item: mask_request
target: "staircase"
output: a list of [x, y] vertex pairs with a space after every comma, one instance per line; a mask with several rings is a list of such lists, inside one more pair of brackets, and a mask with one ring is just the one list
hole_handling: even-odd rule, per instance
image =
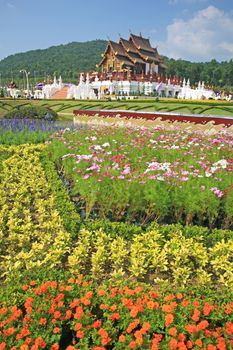
[[56, 92], [54, 92], [56, 93], [49, 98], [51, 99], [60, 100], [68, 98], [67, 97], [68, 91], [68, 87], [66, 86], [65, 85], [62, 89]]

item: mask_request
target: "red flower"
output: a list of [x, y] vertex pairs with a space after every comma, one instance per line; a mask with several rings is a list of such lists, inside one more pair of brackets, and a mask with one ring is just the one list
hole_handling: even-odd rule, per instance
[[10, 336], [15, 332], [15, 328], [13, 327], [11, 327], [5, 330], [4, 331], [4, 335], [6, 336]]
[[134, 349], [137, 345], [135, 341], [131, 341], [128, 346], [130, 349]]
[[115, 320], [119, 320], [120, 318], [120, 314], [118, 313], [114, 313], [108, 318], [113, 321]]
[[171, 339], [169, 343], [170, 349], [173, 350], [177, 349], [177, 347], [178, 343], [176, 339]]
[[102, 324], [103, 323], [99, 320], [97, 320], [92, 324], [93, 328], [99, 328]]
[[169, 331], [169, 335], [173, 336], [174, 338], [177, 334], [177, 329], [174, 327], [172, 327]]
[[195, 309], [193, 315], [192, 316], [192, 320], [197, 322], [198, 320], [199, 322], [201, 312], [197, 309]]
[[78, 306], [76, 309], [76, 313], [74, 314], [74, 318], [77, 319], [83, 318], [82, 317], [84, 314], [83, 310], [81, 306]]
[[232, 309], [231, 305], [227, 305], [225, 309], [225, 313], [228, 315], [231, 314], [232, 310]]
[[99, 289], [98, 292], [99, 297], [100, 296], [104, 296], [105, 295], [105, 291], [103, 289]]
[[80, 339], [82, 339], [83, 338], [85, 333], [83, 333], [85, 332], [80, 330], [76, 332], [76, 337]]
[[54, 318], [57, 319], [61, 318], [61, 314], [60, 311], [55, 311], [54, 314]]
[[47, 323], [47, 319], [45, 318], [41, 318], [39, 322], [39, 323], [41, 326], [45, 326]]
[[229, 335], [233, 335], [233, 323], [231, 322], [227, 322], [226, 325], [226, 333]]
[[53, 333], [56, 334], [60, 333], [60, 328], [59, 327], [56, 327], [53, 329]]
[[67, 310], [66, 312], [65, 319], [68, 320], [72, 317], [72, 311], [71, 310]]
[[122, 335], [119, 336], [119, 342], [123, 342], [121, 343], [125, 342], [126, 337], [122, 334]]
[[202, 340], [201, 339], [197, 339], [195, 343], [198, 347], [202, 347]]
[[30, 286], [35, 286], [37, 282], [35, 280], [31, 280], [33, 281], [30, 281]]
[[79, 299], [75, 298], [70, 304], [70, 306], [69, 304], [70, 308], [74, 308], [80, 304], [80, 303]]
[[169, 325], [172, 324], [174, 320], [174, 318], [173, 314], [170, 313], [166, 315], [165, 318], [165, 326], [167, 327], [171, 326]]
[[134, 318], [137, 317], [138, 311], [139, 313], [139, 308], [136, 306], [135, 306], [131, 309], [130, 314], [130, 316]]
[[204, 304], [203, 312], [204, 316], [208, 316], [210, 312], [214, 309], [214, 306], [210, 304], [207, 302]]
[[209, 326], [209, 322], [206, 320], [204, 320], [200, 322], [199, 323], [197, 326], [199, 330], [203, 330], [207, 328]]
[[74, 327], [75, 331], [77, 331], [81, 329], [82, 328], [82, 324], [80, 323], [76, 323]]
[[29, 288], [29, 286], [25, 284], [23, 285], [22, 286], [22, 290], [25, 291]]
[[212, 344], [209, 344], [207, 348], [207, 350], [217, 350], [216, 346]]
[[101, 304], [100, 307], [101, 311], [102, 310], [108, 309], [108, 305], [104, 304]]
[[197, 326], [192, 324], [188, 324], [186, 327], [186, 331], [191, 334], [194, 333], [198, 332], [198, 327]]

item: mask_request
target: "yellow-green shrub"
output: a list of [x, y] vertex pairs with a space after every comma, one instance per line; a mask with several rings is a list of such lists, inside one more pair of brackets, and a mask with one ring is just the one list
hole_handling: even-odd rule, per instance
[[64, 229], [59, 214], [55, 208], [54, 198], [48, 186], [43, 169], [40, 163], [39, 155], [45, 146], [22, 145], [8, 147], [9, 158], [3, 161], [3, 169], [0, 176], [0, 236], [1, 246], [0, 275], [10, 277], [22, 270], [29, 269], [40, 266], [46, 266], [50, 268], [60, 265], [62, 259], [69, 249], [70, 243], [70, 238], [68, 234]]

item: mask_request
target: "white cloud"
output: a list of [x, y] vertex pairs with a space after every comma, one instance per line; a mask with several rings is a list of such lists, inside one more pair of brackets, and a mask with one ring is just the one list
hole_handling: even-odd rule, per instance
[[219, 9], [213, 6], [210, 6], [194, 14], [192, 18], [186, 20], [182, 19], [174, 19], [172, 24], [167, 25], [167, 38], [165, 42], [159, 44], [159, 51], [160, 53], [176, 59], [179, 58], [187, 59], [193, 61], [208, 61], [214, 58], [218, 60], [228, 60], [233, 58], [233, 19], [230, 15]]

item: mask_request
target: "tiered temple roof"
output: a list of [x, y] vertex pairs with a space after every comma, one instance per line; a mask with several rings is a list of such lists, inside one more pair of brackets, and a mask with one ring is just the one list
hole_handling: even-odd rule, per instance
[[[113, 67], [113, 70], [118, 70], [126, 68], [132, 69], [137, 66], [145, 67], [146, 63], [147, 64], [157, 65], [159, 70], [165, 71], [166, 67], [163, 61], [163, 59], [158, 53], [157, 48], [152, 48], [149, 39], [142, 37], [140, 33], [138, 37], [131, 33], [129, 39], [120, 38], [119, 43], [114, 42], [109, 40], [105, 51], [102, 59], [98, 66], [102, 66], [102, 71], [108, 71], [108, 67]], [[120, 64], [120, 69], [116, 69], [115, 66], [119, 67]], [[117, 64], [114, 63], [117, 61]]]

